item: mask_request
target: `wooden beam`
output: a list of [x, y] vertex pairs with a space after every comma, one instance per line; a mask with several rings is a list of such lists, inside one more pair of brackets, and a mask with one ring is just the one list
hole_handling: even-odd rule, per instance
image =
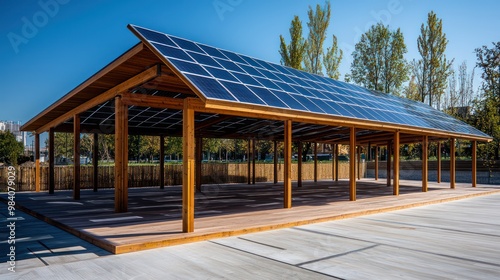
[[54, 147], [55, 147], [54, 143], [55, 141], [54, 136], [55, 132], [53, 127], [49, 129], [49, 180], [49, 194], [54, 194], [55, 186], [55, 152]]
[[35, 162], [35, 190], [36, 192], [40, 192], [41, 186], [41, 179], [40, 156], [40, 135], [37, 133], [35, 133], [35, 156], [34, 154]]
[[313, 143], [314, 147], [313, 152], [314, 150], [314, 182], [317, 182], [318, 178], [318, 164], [317, 159], [318, 147], [317, 143]]
[[291, 208], [292, 204], [292, 192], [291, 171], [292, 146], [292, 121], [287, 119], [284, 123], [284, 208]]
[[74, 138], [73, 155], [73, 172], [74, 176], [73, 187], [73, 200], [80, 200], [80, 189], [81, 185], [80, 176], [80, 115], [76, 114], [73, 119], [73, 123], [74, 129], [73, 134]]
[[437, 146], [437, 183], [441, 183], [441, 178], [442, 162], [441, 158], [442, 152], [441, 153], [442, 148], [441, 141], [438, 141]]
[[196, 156], [195, 154], [196, 160], [196, 168], [195, 166], [196, 172], [195, 178], [196, 182], [196, 190], [197, 192], [201, 192], [202, 180], [202, 169], [203, 153], [202, 155], [203, 149], [203, 139], [202, 137], [198, 137], [197, 139], [196, 137]]
[[130, 89], [161, 75], [161, 66], [157, 65], [148, 69], [120, 84], [110, 89], [88, 101], [47, 123], [35, 131], [39, 133], [46, 131], [52, 127], [54, 127], [69, 119], [73, 116], [84, 112], [113, 98], [119, 94], [124, 93]]
[[159, 154], [160, 153], [159, 159], [160, 177], [160, 189], [164, 189], [165, 185], [165, 141], [165, 137], [164, 135], [160, 135], [160, 144], [159, 142], [160, 148]]
[[298, 149], [297, 168], [297, 185], [298, 187], [302, 187], [302, 167], [303, 159], [302, 161], [303, 153], [303, 143], [299, 141], [298, 144]]
[[428, 136], [423, 136], [422, 145], [422, 192], [427, 192], [428, 190]]
[[450, 140], [450, 188], [455, 189], [455, 170], [456, 170], [455, 166], [456, 162], [455, 151], [455, 140], [456, 139], [452, 138]]
[[255, 185], [256, 179], [256, 140], [255, 138], [252, 142], [252, 184]]
[[394, 174], [393, 185], [393, 195], [399, 195], [399, 179], [400, 159], [400, 133], [401, 132], [397, 131], [394, 134], [394, 152], [393, 150], [394, 157], [393, 176]]
[[375, 146], [375, 165], [374, 163], [375, 180], [378, 180], [379, 174], [379, 156], [380, 150], [379, 146]]
[[273, 168], [274, 184], [277, 184], [278, 182], [278, 153], [277, 149], [278, 149], [277, 141], [275, 139], [273, 142], [274, 153], [273, 160]]
[[472, 175], [472, 187], [477, 187], [477, 141], [473, 141], [471, 142], [472, 148], [472, 171], [471, 169]]
[[155, 96], [151, 95], [135, 93], [130, 93], [124, 92], [126, 93], [121, 93], [123, 103], [129, 105], [129, 106], [148, 107], [162, 109], [183, 110], [183, 99], [159, 96]]
[[115, 97], [115, 165], [115, 212], [119, 213], [128, 212], [128, 106], [121, 102], [121, 97]]
[[350, 156], [349, 167], [349, 188], [350, 200], [355, 202], [356, 198], [356, 176], [355, 172], [356, 166], [356, 128], [351, 126], [350, 131], [350, 143], [349, 152]]
[[339, 181], [339, 145], [337, 144], [335, 144], [335, 181]]
[[193, 232], [194, 230], [195, 190], [194, 182], [195, 172], [195, 117], [194, 111], [190, 105], [190, 98], [184, 99], [183, 120], [183, 174], [182, 197], [182, 206], [183, 232]]
[[391, 186], [391, 158], [392, 148], [391, 146], [392, 142], [390, 139], [387, 144], [387, 157], [386, 161], [387, 165], [387, 185], [388, 187]]
[[99, 155], [98, 157], [99, 145], [98, 140], [99, 138], [98, 133], [93, 133], [93, 150], [92, 155], [93, 175], [93, 191], [96, 192], [98, 191], [98, 181], [99, 183], [98, 176], [99, 175], [98, 170], [99, 170], [98, 166]]

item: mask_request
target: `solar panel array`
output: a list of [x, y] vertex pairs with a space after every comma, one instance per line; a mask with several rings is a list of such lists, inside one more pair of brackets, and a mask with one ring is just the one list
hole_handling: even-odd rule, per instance
[[396, 96], [372, 91], [362, 87], [313, 74], [225, 50], [136, 26], [130, 26], [139, 34], [142, 40], [156, 49], [187, 79], [208, 99], [213, 99], [301, 111], [327, 115], [343, 117], [424, 128], [484, 137], [489, 137], [485, 133], [425, 104]]

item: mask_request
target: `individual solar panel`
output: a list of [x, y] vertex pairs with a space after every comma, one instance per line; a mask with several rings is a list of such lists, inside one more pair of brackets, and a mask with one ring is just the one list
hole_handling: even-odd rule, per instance
[[185, 74], [186, 77], [202, 92], [209, 98], [221, 99], [222, 100], [236, 101], [238, 100], [219, 83], [215, 79], [209, 78], [189, 74]]
[[183, 75], [196, 86], [205, 97], [236, 102], [239, 101], [258, 105], [291, 109], [331, 115], [362, 119], [448, 131], [487, 137], [487, 135], [468, 125], [422, 103], [405, 99], [324, 77], [225, 50], [218, 49], [213, 47], [135, 26], [131, 26], [147, 44], [156, 48]]

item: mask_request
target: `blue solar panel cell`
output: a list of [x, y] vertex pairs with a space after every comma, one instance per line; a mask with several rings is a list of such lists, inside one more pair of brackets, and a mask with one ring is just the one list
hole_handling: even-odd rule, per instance
[[257, 86], [262, 86], [257, 80], [252, 77], [248, 75], [235, 72], [231, 73], [239, 80], [243, 83], [246, 84]]
[[275, 107], [284, 108], [289, 108], [285, 103], [278, 98], [269, 90], [265, 88], [249, 86], [249, 89], [266, 102], [267, 105]]
[[228, 70], [235, 71], [243, 73], [245, 73], [245, 71], [235, 63], [227, 60], [221, 59], [216, 58], [215, 60], [226, 69]]
[[195, 43], [191, 41], [186, 40], [181, 38], [171, 36], [170, 38], [181, 48], [185, 50], [187, 50], [204, 54], [206, 53]]
[[254, 76], [264, 77], [264, 75], [258, 71], [253, 67], [246, 65], [244, 65], [240, 64], [239, 67], [240, 67], [247, 73]]
[[268, 79], [257, 77], [255, 77], [256, 80], [265, 87], [269, 89], [280, 90], [282, 89], [278, 86], [272, 81]]
[[188, 74], [185, 74], [186, 77], [205, 95], [209, 98], [232, 101], [237, 101], [237, 99], [229, 92], [218, 82], [212, 78], [205, 77]]
[[206, 65], [212, 66], [221, 68], [222, 66], [209, 56], [200, 54], [193, 52], [187, 52], [195, 61], [201, 64]]
[[304, 111], [309, 111], [291, 95], [282, 91], [271, 90], [272, 93], [281, 100], [289, 107], [292, 109]]
[[237, 82], [239, 82], [239, 80], [234, 77], [229, 71], [218, 68], [206, 66], [204, 68], [215, 78], [227, 80]]
[[186, 54], [186, 52], [178, 48], [168, 46], [154, 43], [151, 44], [163, 55], [168, 58], [182, 59], [183, 60], [194, 62], [192, 58]]
[[147, 40], [171, 46], [175, 46], [174, 42], [168, 38], [165, 34], [150, 30], [139, 27], [136, 27], [136, 30], [144, 36]]
[[247, 64], [238, 54], [224, 50], [221, 50], [221, 52], [231, 60], [231, 61], [236, 62], [243, 64]]
[[188, 62], [175, 59], [170, 59], [169, 61], [179, 70], [183, 72], [191, 73], [206, 76], [210, 76], [206, 70], [198, 64]]
[[222, 81], [221, 82], [233, 95], [237, 97], [238, 101], [248, 103], [254, 104], [267, 105], [262, 100], [245, 86], [245, 85], [237, 83]]
[[206, 52], [204, 53], [206, 53], [214, 57], [226, 59], [228, 59], [224, 54], [217, 49], [213, 47], [208, 46], [201, 44], [197, 45]]

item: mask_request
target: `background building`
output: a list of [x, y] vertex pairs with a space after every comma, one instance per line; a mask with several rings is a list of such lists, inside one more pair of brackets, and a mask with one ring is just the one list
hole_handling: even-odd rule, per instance
[[20, 131], [21, 123], [22, 122], [16, 121], [0, 121], [0, 131], [4, 132], [5, 131], [9, 131], [15, 135], [17, 140], [17, 141], [21, 142], [25, 146], [26, 146], [27, 138], [27, 132], [24, 132]]

